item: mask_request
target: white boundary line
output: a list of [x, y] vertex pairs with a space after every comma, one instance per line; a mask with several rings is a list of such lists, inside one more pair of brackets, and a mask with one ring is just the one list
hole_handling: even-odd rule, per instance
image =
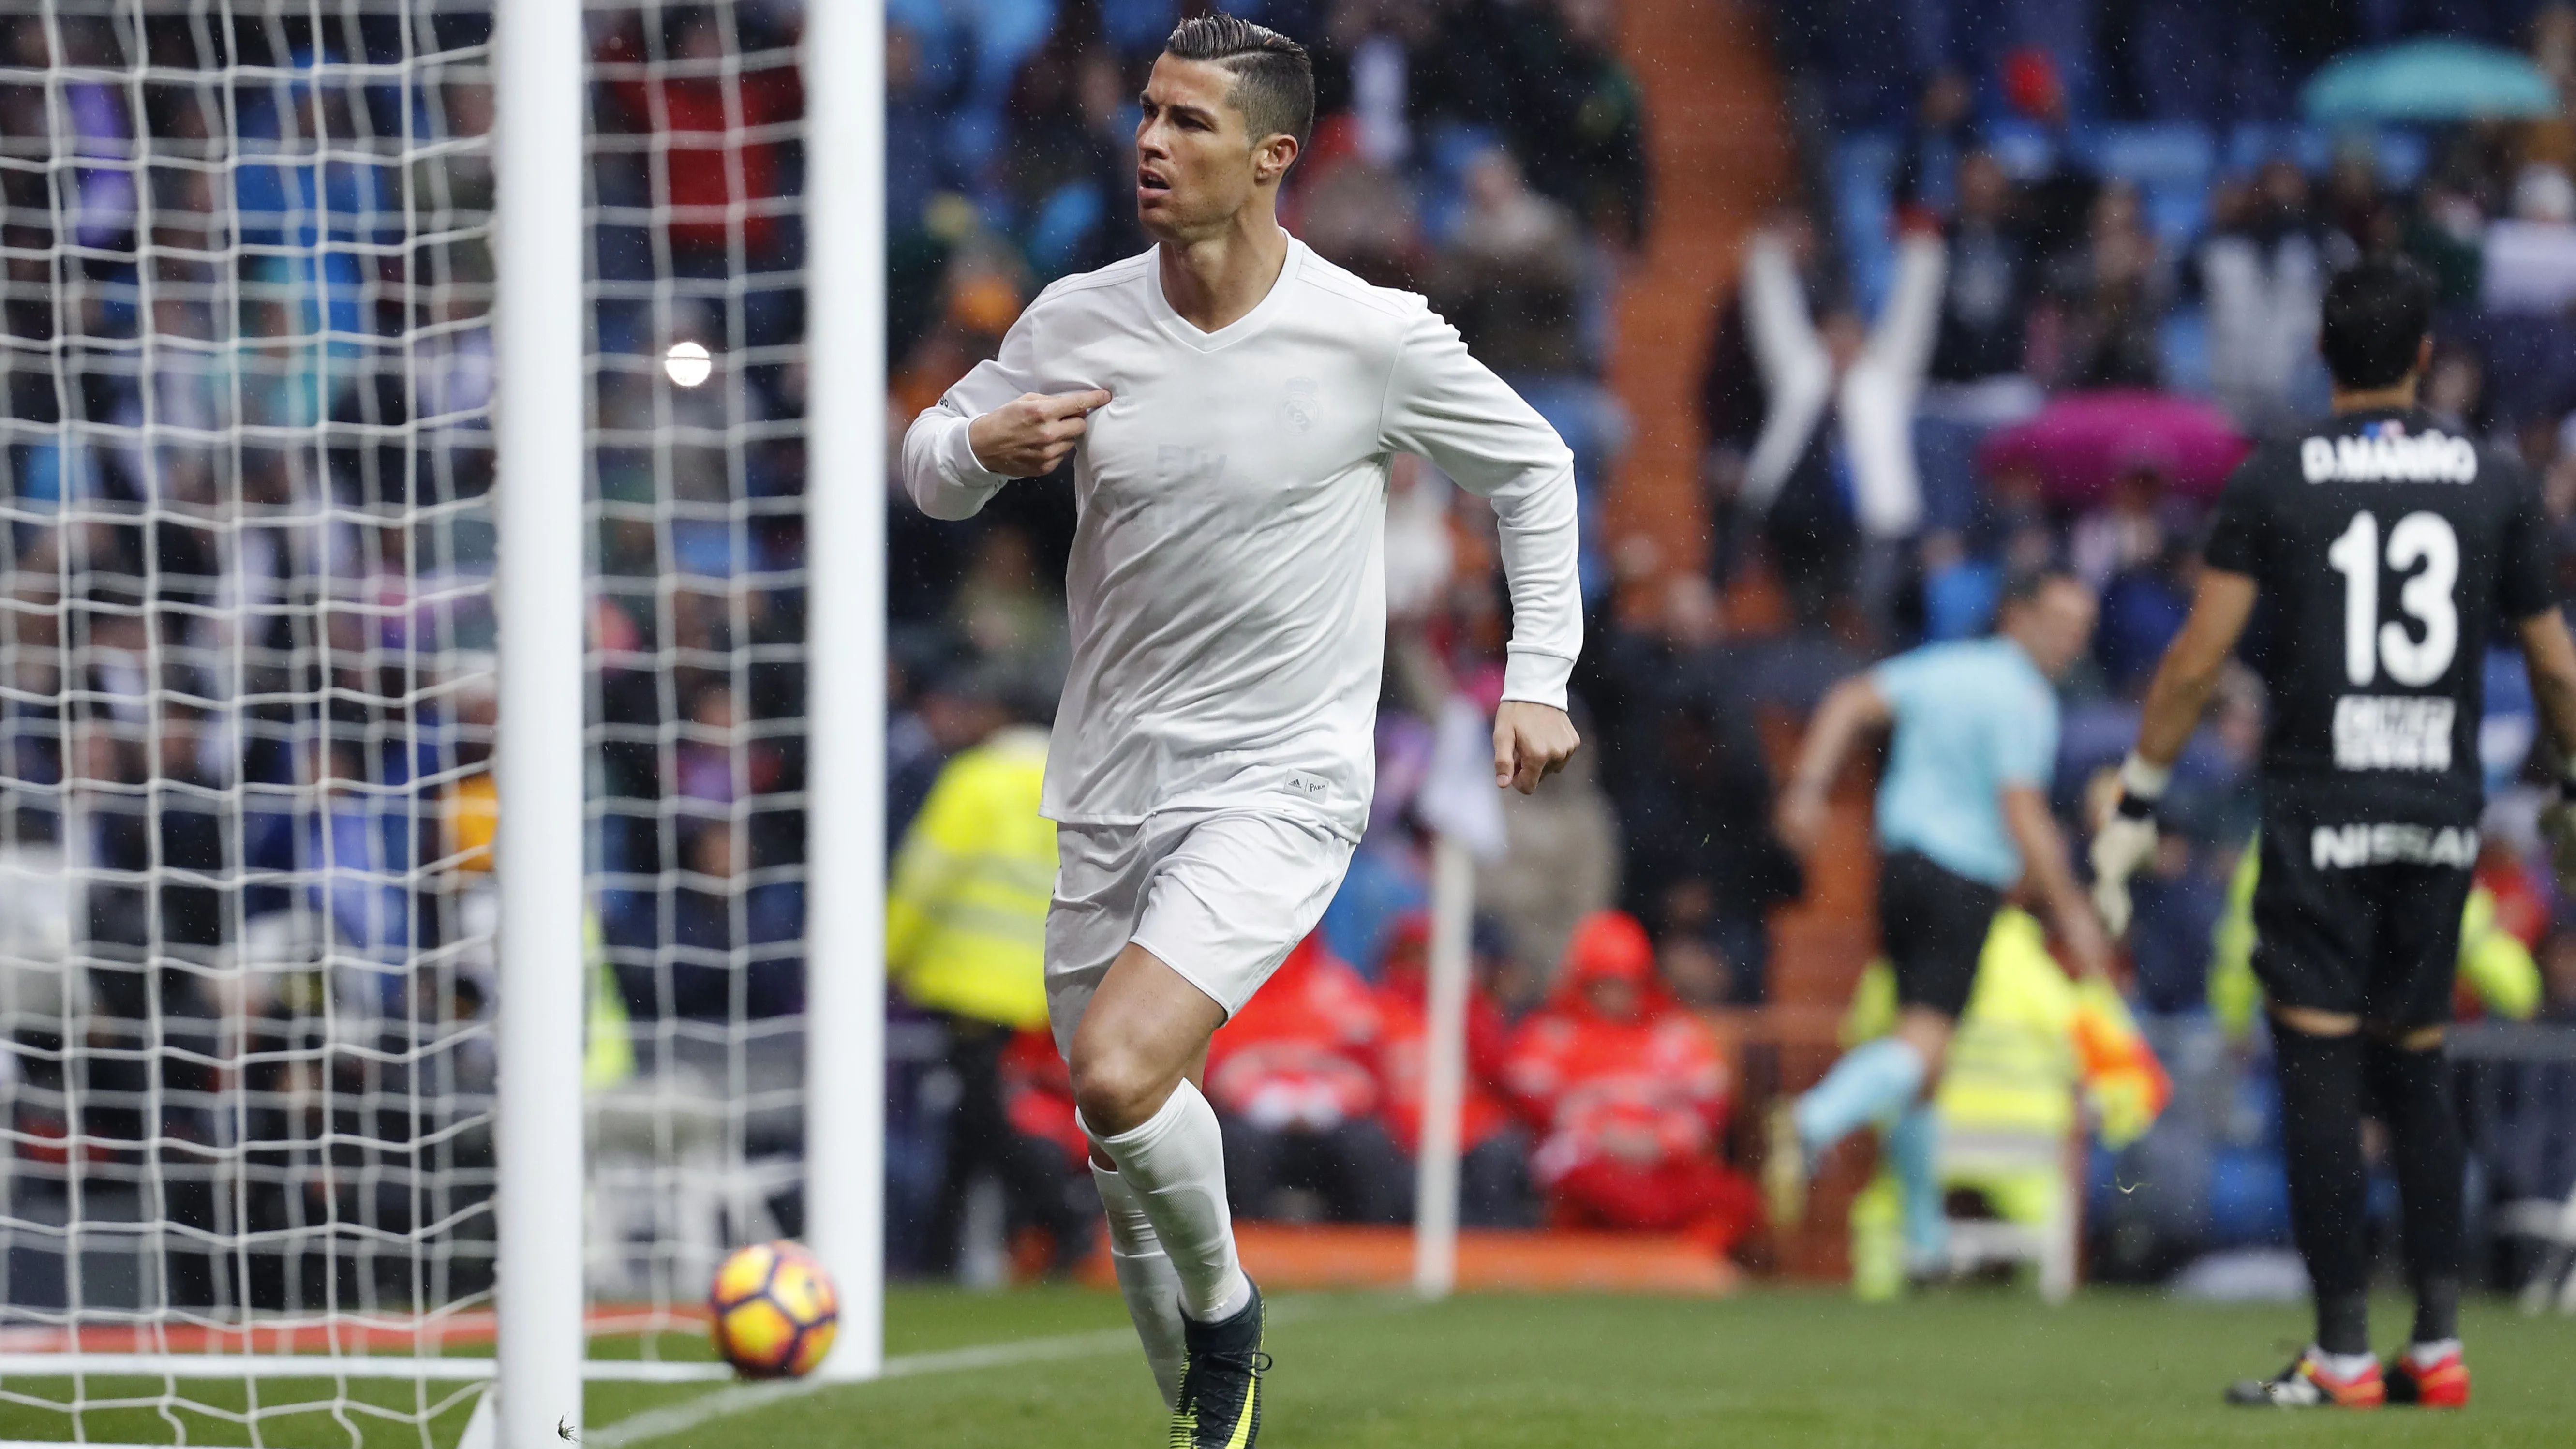
[[[736, 1385], [676, 1404], [630, 1416], [586, 1432], [582, 1441], [593, 1449], [621, 1449], [639, 1442], [678, 1435], [725, 1417], [844, 1385], [813, 1378], [792, 1382]], [[884, 1360], [880, 1378], [888, 1379], [1065, 1360], [1138, 1350], [1133, 1329], [1120, 1328], [889, 1357]], [[1300, 1298], [1274, 1303], [1267, 1311], [1271, 1324], [1348, 1312], [1352, 1300]], [[1418, 1299], [1389, 1293], [1365, 1300], [1372, 1309], [1418, 1307]]]
[[[637, 1442], [681, 1434], [721, 1418], [839, 1386], [818, 1377], [790, 1382], [734, 1385], [682, 1403], [640, 1413], [587, 1432], [583, 1441], [595, 1449], [618, 1449]], [[880, 1377], [889, 1379], [1103, 1355], [1137, 1347], [1132, 1329], [1115, 1329], [892, 1357], [883, 1360]]]

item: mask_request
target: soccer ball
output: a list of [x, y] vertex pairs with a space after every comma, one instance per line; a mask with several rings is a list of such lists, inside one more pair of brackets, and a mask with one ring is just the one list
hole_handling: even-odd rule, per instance
[[780, 1241], [737, 1249], [718, 1267], [710, 1293], [711, 1337], [718, 1354], [746, 1378], [799, 1378], [821, 1363], [834, 1338], [837, 1322], [837, 1291], [818, 1259], [794, 1242]]

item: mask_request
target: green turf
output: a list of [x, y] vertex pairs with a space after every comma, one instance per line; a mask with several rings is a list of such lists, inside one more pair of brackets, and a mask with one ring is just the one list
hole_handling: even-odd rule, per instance
[[[2297, 1415], [2221, 1408], [2217, 1390], [2228, 1377], [2278, 1368], [2305, 1325], [2300, 1310], [2203, 1308], [2143, 1295], [2095, 1292], [2054, 1311], [2014, 1293], [1961, 1293], [1871, 1309], [1827, 1291], [1763, 1291], [1720, 1302], [1628, 1298], [1483, 1296], [1425, 1308], [1360, 1295], [1283, 1297], [1269, 1346], [1277, 1361], [1263, 1435], [1271, 1449], [1472, 1446], [1482, 1449], [1636, 1449], [1717, 1444], [2012, 1449], [2025, 1446], [2458, 1445], [2497, 1449], [2576, 1443], [2576, 1319], [2524, 1319], [2492, 1304], [2467, 1310], [2477, 1404], [2466, 1414]], [[1159, 1443], [1159, 1410], [1140, 1360], [1124, 1349], [1006, 1367], [934, 1373], [789, 1397], [645, 1442], [662, 1449], [789, 1445], [818, 1449], [924, 1445], [1142, 1449]], [[1012, 1341], [1045, 1341], [1124, 1326], [1114, 1296], [1070, 1291], [995, 1295], [899, 1291], [889, 1304], [888, 1349], [898, 1357]], [[717, 1391], [708, 1388], [596, 1384], [589, 1393], [592, 1438], [629, 1442], [618, 1421]], [[149, 1413], [92, 1417], [90, 1437], [169, 1442], [168, 1426]], [[271, 1424], [270, 1444], [350, 1444], [349, 1434], [328, 1421]], [[68, 1423], [0, 1406], [0, 1437], [68, 1438]], [[2379, 1317], [2383, 1340], [2403, 1327], [2393, 1302]], [[370, 1444], [419, 1443], [409, 1430], [367, 1436]], [[191, 1441], [244, 1443], [235, 1433], [208, 1438], [198, 1420]], [[442, 1445], [462, 1419], [440, 1423]]]
[[[1829, 1292], [1774, 1291], [1716, 1303], [1630, 1298], [1473, 1297], [1432, 1308], [1392, 1308], [1380, 1301], [1295, 1299], [1269, 1342], [1277, 1362], [1263, 1436], [1269, 1449], [1470, 1446], [1480, 1449], [1629, 1449], [1714, 1445], [2030, 1447], [2359, 1443], [2561, 1447], [2576, 1441], [2576, 1320], [2525, 1320], [2495, 1306], [2468, 1311], [2478, 1403], [2465, 1416], [2392, 1411], [2370, 1418], [2229, 1410], [2217, 1401], [2226, 1378], [2278, 1369], [2304, 1328], [2301, 1310], [2196, 1308], [2145, 1295], [2095, 1293], [2054, 1311], [2013, 1294], [1960, 1294], [1871, 1309]], [[797, 1445], [833, 1449], [920, 1444], [1138, 1449], [1159, 1443], [1159, 1416], [1141, 1363], [1123, 1354], [831, 1390], [717, 1420], [655, 1446]], [[941, 1311], [1010, 1322], [1012, 1299], [964, 1299]], [[615, 1411], [605, 1391], [594, 1393], [595, 1423]], [[2382, 1315], [2383, 1337], [2402, 1327], [2393, 1304]]]

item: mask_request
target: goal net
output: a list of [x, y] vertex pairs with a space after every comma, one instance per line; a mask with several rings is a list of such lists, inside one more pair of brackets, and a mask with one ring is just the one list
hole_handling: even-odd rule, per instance
[[[497, 1247], [496, 684], [494, 350], [494, 7], [485, 0], [36, 0], [0, 16], [0, 966], [0, 1438], [453, 1444], [492, 1367]], [[790, 4], [587, 4], [588, 642], [588, 1192], [579, 1204], [593, 1334], [641, 1335], [643, 1359], [704, 1359], [696, 1304], [725, 1249], [802, 1229], [804, 576], [797, 13]]]
[[703, 1338], [695, 1313], [720, 1255], [740, 1243], [801, 1234], [804, 868], [804, 505], [800, 75], [791, 13], [785, 5], [683, 5], [624, 0], [589, 7], [593, 108], [589, 141], [595, 574], [591, 638], [598, 905], [607, 966], [602, 1009], [624, 1019], [632, 1053], [595, 1052], [589, 1281], [594, 1299], [640, 1310], [626, 1322], [658, 1356], [668, 1336]]

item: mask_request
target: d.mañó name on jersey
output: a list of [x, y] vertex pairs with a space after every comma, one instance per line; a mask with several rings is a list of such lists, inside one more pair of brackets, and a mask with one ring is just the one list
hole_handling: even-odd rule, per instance
[[2479, 455], [2471, 443], [2434, 430], [2410, 436], [2399, 422], [2387, 421], [2370, 425], [2361, 436], [2310, 437], [2301, 444], [2300, 457], [2304, 479], [2311, 484], [2330, 482], [2435, 482], [2465, 484], [2476, 481]]

